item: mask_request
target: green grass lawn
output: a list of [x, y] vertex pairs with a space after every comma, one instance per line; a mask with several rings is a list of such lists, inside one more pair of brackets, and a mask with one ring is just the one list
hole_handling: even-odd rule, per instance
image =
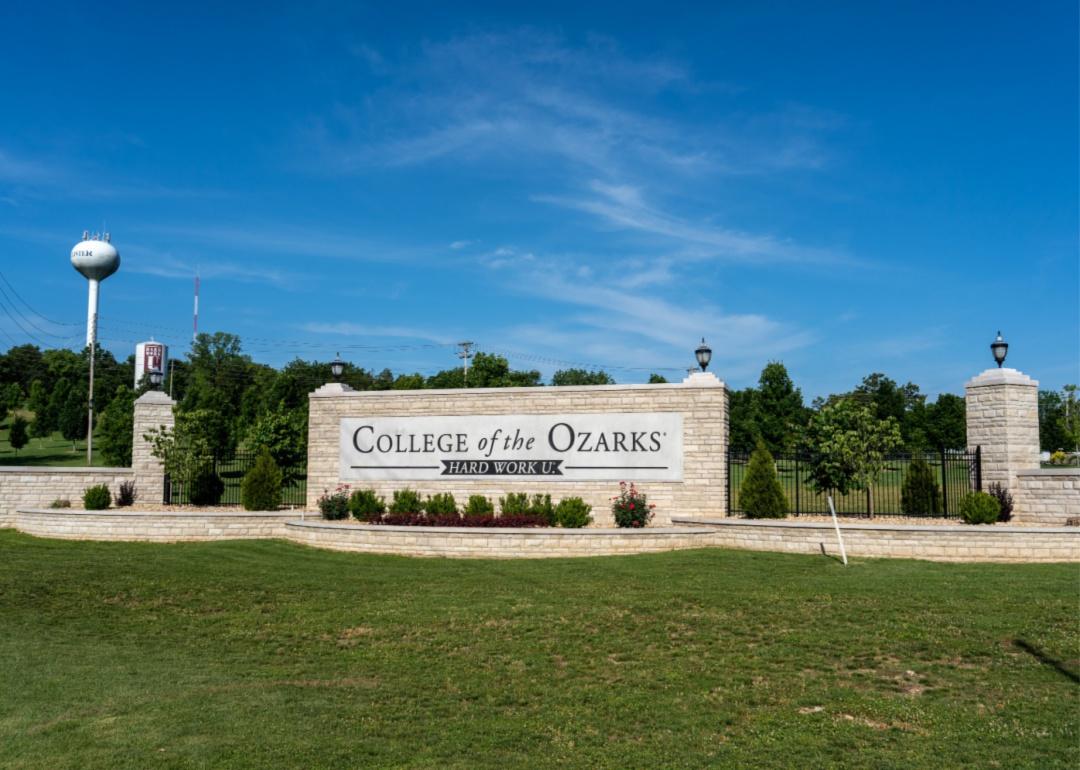
[[[31, 438], [26, 446], [17, 452], [11, 445], [8, 439], [10, 419], [0, 424], [0, 465], [55, 466], [86, 466], [86, 441], [79, 441], [74, 443], [64, 439], [59, 432], [54, 432], [50, 437]], [[94, 453], [94, 465], [102, 465], [103, 461], [96, 447]], [[31, 413], [23, 412], [24, 416], [32, 416]]]
[[823, 557], [712, 550], [628, 557], [540, 561], [448, 561], [331, 553], [273, 541], [170, 545], [55, 542], [0, 530], [0, 765], [6, 768], [115, 767], [716, 767], [1076, 767], [1080, 759], [1080, 638], [1077, 625], [1078, 570], [1075, 565], [943, 565], [906, 561], [857, 560], [848, 568]]

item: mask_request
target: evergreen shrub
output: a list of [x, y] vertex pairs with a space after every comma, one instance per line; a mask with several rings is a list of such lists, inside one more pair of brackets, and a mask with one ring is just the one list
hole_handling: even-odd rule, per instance
[[241, 485], [241, 502], [246, 511], [275, 511], [281, 506], [282, 472], [268, 450], [264, 449], [258, 456], [254, 464], [243, 478]]
[[936, 515], [942, 513], [942, 497], [941, 490], [928, 463], [922, 459], [917, 458], [912, 460], [903, 481], [901, 491], [901, 512], [910, 515]]
[[384, 499], [378, 496], [373, 489], [355, 490], [348, 500], [348, 509], [354, 518], [360, 521], [371, 521], [376, 520], [386, 512], [386, 504]]
[[128, 507], [134, 504], [137, 497], [135, 481], [125, 481], [120, 484], [118, 492], [116, 497], [115, 502], [118, 507]]
[[471, 495], [468, 500], [463, 512], [464, 516], [468, 517], [479, 516], [490, 516], [495, 514], [495, 506], [488, 498], [482, 495]]
[[424, 510], [424, 502], [419, 493], [414, 490], [409, 489], [395, 490], [393, 494], [393, 499], [389, 507], [389, 512], [393, 514], [421, 514]]
[[508, 493], [506, 496], [499, 499], [499, 506], [501, 515], [524, 515], [531, 514], [529, 496], [525, 493]]
[[529, 505], [528, 513], [545, 521], [548, 526], [555, 526], [555, 508], [552, 503], [550, 494], [535, 494], [532, 499]]
[[584, 528], [592, 521], [591, 512], [591, 506], [587, 504], [579, 497], [570, 497], [560, 501], [554, 511], [555, 524], [560, 527], [567, 528]]
[[424, 511], [430, 516], [457, 515], [457, 507], [455, 499], [452, 493], [438, 493], [427, 498], [424, 504]]
[[112, 501], [111, 493], [105, 484], [100, 484], [86, 488], [83, 498], [84, 508], [87, 510], [103, 510], [108, 509]]
[[960, 515], [967, 524], [991, 524], [997, 521], [1000, 513], [1000, 506], [998, 500], [991, 494], [984, 492], [972, 492], [962, 498], [960, 504]]
[[788, 502], [777, 474], [773, 457], [760, 438], [749, 460], [746, 473], [741, 485], [739, 495], [739, 506], [747, 518], [786, 518], [789, 509]]
[[195, 474], [191, 482], [191, 488], [189, 496], [192, 505], [217, 505], [220, 501], [225, 489], [224, 481], [215, 473], [211, 467], [204, 467]]

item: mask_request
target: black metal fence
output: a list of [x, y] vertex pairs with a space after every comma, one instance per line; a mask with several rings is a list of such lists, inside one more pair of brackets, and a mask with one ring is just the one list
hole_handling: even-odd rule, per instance
[[[959, 501], [968, 492], [981, 490], [981, 451], [977, 449], [973, 451], [943, 450], [936, 452], [892, 455], [886, 458], [885, 466], [872, 486], [872, 510], [874, 515], [903, 515], [901, 508], [901, 485], [913, 459], [923, 459], [929, 465], [942, 492], [942, 512], [939, 517], [954, 517], [958, 515]], [[776, 456], [777, 472], [793, 515], [816, 515], [829, 514], [827, 494], [816, 491], [810, 482], [810, 461], [805, 455]], [[751, 452], [729, 449], [727, 497], [729, 515], [741, 514], [739, 495]], [[869, 516], [871, 512], [871, 490], [858, 490], [845, 495], [832, 494], [838, 515]]]
[[[258, 456], [256, 452], [237, 451], [231, 455], [213, 458], [213, 471], [224, 483], [224, 491], [217, 505], [241, 505], [241, 484], [244, 476], [254, 464]], [[306, 464], [282, 469], [285, 481], [282, 486], [282, 506], [305, 506], [307, 473]], [[171, 479], [166, 474], [165, 483], [164, 503], [183, 505], [191, 504], [189, 485]]]

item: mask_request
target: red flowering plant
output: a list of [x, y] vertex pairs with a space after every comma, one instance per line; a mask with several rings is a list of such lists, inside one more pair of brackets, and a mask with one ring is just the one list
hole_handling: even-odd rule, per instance
[[347, 518], [349, 514], [349, 508], [350, 488], [348, 484], [340, 484], [332, 494], [328, 490], [324, 490], [324, 494], [318, 499], [318, 506], [324, 518], [328, 520], [338, 520]]
[[652, 518], [655, 505], [647, 503], [646, 495], [638, 491], [632, 483], [620, 482], [620, 494], [612, 499], [613, 501], [612, 509], [616, 525], [621, 528], [643, 528]]

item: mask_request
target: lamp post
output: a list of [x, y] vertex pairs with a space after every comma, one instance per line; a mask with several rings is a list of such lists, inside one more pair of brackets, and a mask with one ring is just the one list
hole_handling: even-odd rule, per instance
[[991, 350], [998, 367], [1001, 368], [1005, 360], [1009, 345], [1004, 340], [999, 330], [996, 337], [990, 346]]
[[159, 369], [155, 368], [148, 373], [149, 382], [152, 390], [159, 390], [163, 380], [163, 372]]
[[340, 354], [337, 354], [337, 357], [331, 362], [330, 366], [332, 375], [335, 381], [339, 381], [343, 374], [345, 367], [345, 362], [340, 359]]
[[706, 345], [704, 338], [702, 338], [701, 345], [698, 346], [695, 351], [695, 355], [702, 372], [705, 372], [711, 360], [712, 352], [711, 348]]

